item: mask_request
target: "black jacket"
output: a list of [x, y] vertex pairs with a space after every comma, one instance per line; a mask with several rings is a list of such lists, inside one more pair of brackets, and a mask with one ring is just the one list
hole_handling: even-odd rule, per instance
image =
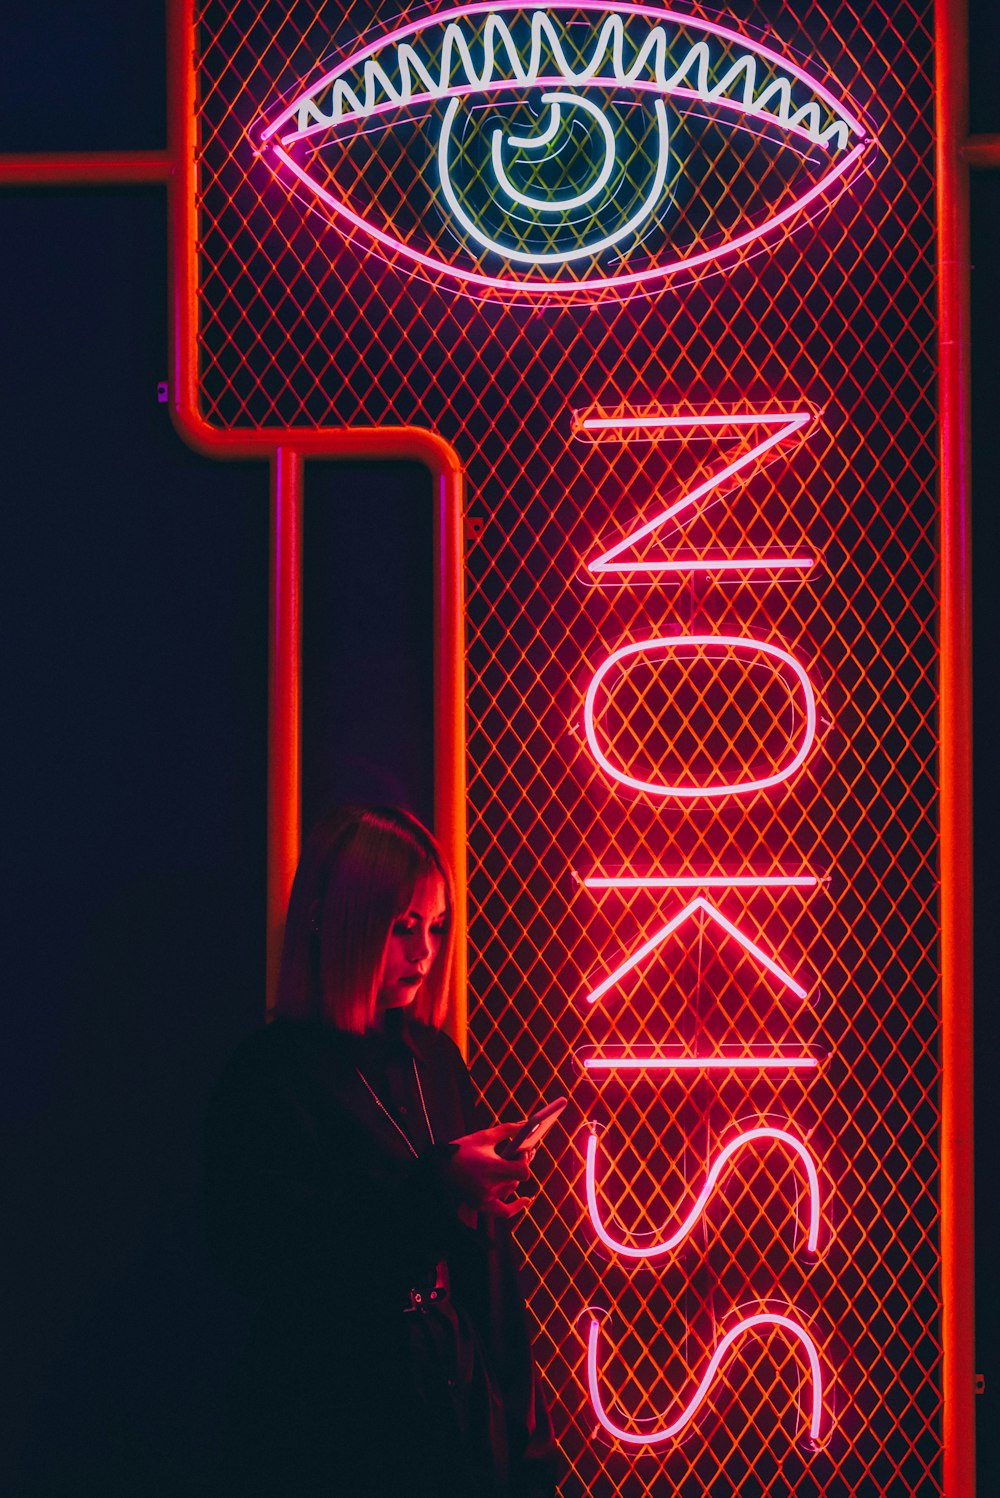
[[552, 1431], [537, 1384], [509, 1234], [505, 1226], [463, 1211], [446, 1178], [449, 1141], [478, 1128], [468, 1072], [449, 1037], [396, 1013], [385, 1035], [354, 1037], [317, 1022], [279, 1021], [244, 1041], [225, 1071], [210, 1108], [207, 1131], [206, 1199], [212, 1239], [224, 1273], [256, 1306], [255, 1330], [233, 1383], [224, 1445], [222, 1488], [252, 1494], [369, 1498], [429, 1494], [439, 1498], [544, 1498], [554, 1492]]

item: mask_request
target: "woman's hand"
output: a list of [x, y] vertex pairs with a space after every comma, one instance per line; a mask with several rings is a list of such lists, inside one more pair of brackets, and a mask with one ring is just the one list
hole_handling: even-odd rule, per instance
[[492, 1215], [509, 1218], [524, 1209], [530, 1199], [516, 1195], [516, 1186], [530, 1177], [528, 1162], [531, 1152], [523, 1152], [511, 1159], [506, 1159], [497, 1154], [497, 1146], [510, 1138], [517, 1126], [497, 1125], [450, 1141], [457, 1148], [447, 1167], [449, 1178], [466, 1203], [476, 1209]]

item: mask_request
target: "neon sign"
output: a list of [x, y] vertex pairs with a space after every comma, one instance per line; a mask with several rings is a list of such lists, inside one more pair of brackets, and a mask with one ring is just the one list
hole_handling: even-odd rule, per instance
[[811, 1396], [809, 1411], [809, 1438], [814, 1444], [819, 1441], [823, 1423], [823, 1381], [820, 1360], [814, 1339], [800, 1323], [782, 1314], [759, 1314], [743, 1319], [720, 1340], [691, 1399], [676, 1419], [656, 1431], [641, 1433], [629, 1430], [613, 1421], [608, 1414], [601, 1392], [598, 1362], [600, 1329], [600, 1321], [593, 1315], [588, 1326], [587, 1349], [588, 1386], [593, 1409], [602, 1427], [615, 1439], [627, 1445], [638, 1446], [657, 1445], [678, 1437], [697, 1415], [720, 1368], [733, 1345], [748, 1331], [763, 1332], [766, 1328], [781, 1329], [797, 1341], [805, 1351], [810, 1372]]
[[794, 1054], [770, 1053], [762, 1055], [733, 1055], [721, 1054], [705, 1056], [627, 1053], [605, 1049], [592, 1054], [576, 1053], [576, 1059], [585, 1072], [654, 1074], [692, 1072], [742, 1072], [757, 1073], [768, 1072], [815, 1071], [821, 1062], [817, 1055], [800, 1053]]
[[[794, 775], [807, 759], [816, 737], [816, 701], [806, 670], [791, 654], [770, 642], [720, 634], [716, 635], [689, 635], [636, 642], [614, 651], [596, 671], [587, 690], [584, 707], [584, 729], [588, 745], [597, 764], [613, 778], [635, 790], [657, 796], [687, 800], [753, 794], [776, 785]], [[801, 698], [801, 729], [797, 748], [767, 773], [749, 773], [732, 780], [723, 778], [681, 781], [675, 779], [655, 781], [630, 774], [620, 760], [616, 764], [602, 748], [598, 734], [600, 715], [598, 696], [602, 689], [610, 697], [635, 667], [666, 656], [688, 659], [732, 663], [742, 657], [758, 668], [766, 662], [773, 679], [780, 679], [781, 668], [787, 668]], [[630, 663], [617, 673], [617, 682], [612, 674], [622, 661]], [[794, 695], [785, 684], [791, 701]]]
[[580, 881], [585, 889], [608, 889], [635, 890], [712, 888], [753, 890], [772, 889], [799, 889], [814, 890], [821, 882], [818, 876], [805, 874], [797, 875], [735, 875], [720, 873], [694, 875], [593, 875], [585, 877]]
[[701, 913], [715, 922], [729, 935], [734, 938], [757, 963], [769, 972], [801, 999], [805, 999], [808, 991], [704, 897], [697, 896], [631, 955], [628, 959], [588, 993], [586, 1002], [595, 1003], [657, 949], [671, 935], [690, 918]]
[[689, 1235], [697, 1223], [729, 1161], [750, 1146], [776, 1141], [798, 1156], [805, 1168], [809, 1190], [809, 1223], [806, 1244], [807, 1251], [815, 1254], [818, 1244], [821, 1206], [818, 1175], [812, 1155], [803, 1143], [786, 1130], [766, 1126], [744, 1131], [722, 1149], [709, 1170], [701, 1190], [679, 1227], [655, 1244], [638, 1246], [611, 1236], [603, 1222], [597, 1198], [596, 1182], [598, 1134], [592, 1127], [586, 1149], [585, 1183], [588, 1211], [594, 1231], [602, 1244], [620, 1257], [636, 1261], [657, 1259], [672, 1253]]
[[[912, 346], [931, 337], [928, 18], [876, 27], [816, 0], [757, 13], [683, 3], [380, 3], [233, 0], [192, 11], [191, 227], [182, 272], [198, 289], [190, 338], [200, 410], [213, 425], [294, 428], [383, 428], [389, 452], [405, 428], [431, 428], [469, 475], [467, 748], [472, 987], [479, 1061], [498, 1109], [517, 1106], [572, 1056], [584, 1116], [597, 1119], [592, 1188], [605, 1243], [587, 1207], [586, 1135], [549, 1177], [524, 1232], [546, 1278], [534, 1298], [546, 1381], [561, 1394], [568, 1493], [767, 1486], [776, 1470], [794, 1487], [843, 1484], [894, 1447], [929, 1471], [925, 1345], [897, 1321], [870, 1362], [858, 1356], [918, 1238], [933, 1257], [932, 1101], [888, 1041], [912, 1017], [900, 983], [879, 995], [878, 971], [898, 958], [924, 1020], [932, 1018], [933, 769], [923, 752], [933, 658], [930, 541], [908, 545], [932, 492], [931, 408]], [[732, 1153], [697, 1224], [677, 1248], [646, 1260], [618, 1252], [673, 1235], [726, 1144], [757, 1127], [781, 1129], [794, 1144], [761, 1138]], [[866, 1154], [879, 1115], [925, 1152], [911, 1174]], [[789, 1450], [797, 1409], [815, 1440], [839, 1410], [840, 1435], [811, 1475]], [[848, 1224], [841, 1253], [806, 1259], [811, 1193], [803, 1149], [823, 1186], [819, 1244]], [[569, 1330], [581, 1306], [608, 1307], [592, 1362]], [[908, 1205], [871, 1238], [871, 1211], [895, 1190]], [[899, 155], [883, 162], [860, 110], [871, 110]], [[868, 1191], [840, 1190], [860, 1151]], [[823, 1125], [842, 1137], [828, 1160]], [[824, 1026], [843, 1044], [829, 1057]]]
[[[256, 137], [278, 175], [295, 178], [346, 234], [358, 233], [381, 252], [405, 257], [423, 272], [455, 278], [471, 288], [534, 294], [625, 290], [698, 268], [740, 251], [819, 205], [844, 186], [872, 142], [854, 107], [792, 61], [733, 29], [653, 6], [560, 0], [540, 8], [504, 0], [444, 10], [367, 42], [302, 89]], [[407, 167], [408, 191], [384, 192], [386, 173], [376, 173], [377, 133], [383, 127], [424, 143], [425, 159]], [[741, 181], [742, 222], [717, 222], [700, 186], [727, 152], [732, 179]], [[783, 152], [784, 170], [770, 171], [775, 156]]]
[[791, 439], [801, 442], [819, 419], [811, 409], [782, 412], [766, 409], [758, 411], [675, 413], [590, 414], [576, 418], [574, 432], [598, 441], [611, 439], [653, 441], [685, 434], [729, 437], [762, 428], [765, 433], [746, 450], [711, 472], [709, 476], [588, 564], [589, 573], [597, 574], [655, 577], [668, 572], [763, 572], [808, 571], [816, 564], [812, 555], [728, 556], [713, 559], [646, 557], [630, 555], [637, 543], [676, 526], [677, 517], [719, 500], [733, 480], [777, 455], [777, 449]]
[[[489, 236], [468, 200], [472, 193], [471, 182], [463, 195], [455, 186], [455, 157], [468, 163], [467, 174], [478, 188], [481, 177], [468, 133], [457, 150], [453, 144], [454, 127], [461, 101], [453, 98], [447, 107], [439, 141], [438, 158], [442, 193], [453, 216], [474, 242], [505, 260], [530, 267], [556, 267], [594, 259], [640, 232], [661, 201], [669, 163], [669, 126], [664, 102], [655, 99], [654, 165], [650, 184], [628, 216], [607, 232], [581, 239], [571, 213], [585, 204], [595, 218], [594, 199], [601, 197], [611, 176], [620, 183], [625, 175], [617, 159], [616, 134], [604, 111], [584, 96], [560, 92], [545, 92], [540, 102], [551, 107], [553, 126], [534, 137], [506, 136], [500, 127], [493, 128], [491, 156], [494, 175], [504, 198], [514, 205], [506, 216], [521, 223], [516, 208], [529, 208], [537, 219], [539, 244], [543, 244], [560, 219], [575, 226], [569, 248], [525, 249]], [[554, 137], [572, 133], [572, 127], [560, 132], [560, 103], [595, 119], [603, 145], [596, 177], [583, 192], [542, 198], [525, 194], [515, 187], [504, 166], [503, 141], [523, 156], [549, 146]], [[558, 159], [565, 144], [560, 140], [548, 157]], [[539, 174], [543, 160], [536, 159], [528, 179]], [[585, 178], [593, 175], [593, 164], [582, 170]], [[521, 229], [519, 242], [530, 243], [528, 235]], [[473, 127], [477, 119], [472, 115], [466, 122]]]
[[[636, 794], [682, 803], [771, 792], [803, 767], [816, 738], [816, 698], [804, 667], [787, 651], [771, 643], [721, 632], [636, 641], [614, 650], [593, 675], [584, 700], [583, 723], [587, 746], [597, 767]], [[670, 759], [670, 743], [659, 755], [650, 747], [659, 717], [669, 717], [674, 735], [684, 734], [693, 703], [707, 701], [711, 682], [685, 698], [661, 686], [654, 664], [700, 662], [704, 670], [741, 657], [782, 676], [786, 697], [780, 712], [797, 702], [797, 730], [785, 734], [768, 770], [725, 770], [716, 763], [698, 775], [662, 769]], [[637, 554], [636, 545], [676, 522], [676, 516], [717, 498], [727, 484], [792, 441], [800, 441], [815, 421], [811, 408], [787, 412], [766, 408], [756, 411], [701, 413], [634, 411], [592, 412], [575, 419], [576, 434], [597, 441], [653, 440], [680, 433], [764, 433], [588, 565], [591, 573], [612, 572], [630, 585], [655, 583], [676, 561]], [[589, 1220], [598, 1242], [623, 1265], [664, 1262], [690, 1236], [725, 1171], [743, 1155], [778, 1145], [802, 1165], [808, 1181], [808, 1224], [804, 1249], [814, 1255], [818, 1247], [821, 1209], [818, 1169], [811, 1151], [792, 1129], [763, 1124], [743, 1129], [716, 1153], [698, 1193], [676, 1228], [640, 1244], [611, 1231], [602, 1216], [597, 1189], [598, 1130], [592, 1125], [585, 1152], [584, 1191]], [[811, 1376], [810, 1440], [818, 1442], [823, 1417], [823, 1380], [818, 1351], [811, 1333], [795, 1317], [764, 1312], [743, 1319], [718, 1342], [695, 1392], [679, 1416], [652, 1432], [631, 1430], [611, 1417], [603, 1402], [598, 1371], [599, 1320], [591, 1319], [588, 1335], [588, 1384], [592, 1406], [602, 1429], [625, 1446], [654, 1446], [676, 1438], [689, 1426], [735, 1342], [749, 1331], [784, 1330], [806, 1350]], [[756, 1054], [678, 1054], [609, 1046], [578, 1057], [584, 1075], [628, 1077], [816, 1073], [818, 1055], [770, 1048]], [[579, 880], [590, 891], [643, 892], [738, 890], [750, 892], [817, 889], [819, 876], [781, 871], [732, 873], [718, 870], [683, 874], [595, 873]], [[600, 1001], [690, 919], [717, 925], [762, 968], [803, 1001], [808, 990], [700, 892], [585, 995], [588, 1006]], [[753, 671], [747, 671], [742, 680], [728, 686], [730, 700], [744, 702]], [[636, 665], [646, 674], [617, 707], [616, 702]], [[735, 570], [738, 560], [731, 555], [705, 567], [719, 574]], [[774, 572], [792, 567], [798, 559], [775, 557], [762, 559]], [[657, 777], [637, 770], [637, 758], [658, 766]], [[659, 688], [663, 707], [650, 710], [646, 698]], [[645, 722], [641, 732], [631, 721], [638, 712]], [[754, 708], [741, 706], [742, 720], [749, 721]]]

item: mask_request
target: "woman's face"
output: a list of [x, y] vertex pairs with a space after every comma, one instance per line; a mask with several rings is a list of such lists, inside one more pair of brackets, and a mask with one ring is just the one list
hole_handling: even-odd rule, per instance
[[444, 882], [439, 874], [432, 872], [419, 878], [407, 903], [397, 915], [389, 934], [377, 1003], [379, 1010], [410, 1005], [436, 961], [447, 932], [448, 912]]

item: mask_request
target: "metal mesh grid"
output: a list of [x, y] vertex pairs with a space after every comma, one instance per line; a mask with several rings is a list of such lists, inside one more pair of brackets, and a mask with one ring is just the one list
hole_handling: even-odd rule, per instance
[[[541, 1195], [518, 1234], [529, 1259], [540, 1356], [567, 1466], [563, 1494], [682, 1492], [928, 1494], [938, 1490], [939, 1337], [937, 1332], [935, 607], [930, 5], [746, 5], [738, 21], [836, 85], [874, 125], [881, 144], [872, 171], [810, 222], [780, 229], [764, 254], [623, 304], [523, 305], [471, 298], [338, 230], [254, 153], [247, 131], [372, 25], [370, 7], [211, 0], [199, 13], [201, 333], [203, 413], [218, 426], [420, 423], [442, 432], [467, 462], [471, 511], [487, 521], [468, 558], [472, 1066], [491, 1108], [503, 1115], [570, 1088], [577, 1119], [543, 1171]], [[817, 744], [798, 775], [754, 797], [683, 803], [633, 790], [598, 769], [583, 738], [583, 697], [594, 671], [619, 646], [680, 633], [741, 635], [780, 645], [807, 669], [820, 705]], [[713, 469], [721, 448], [703, 440], [588, 443], [573, 435], [573, 410], [802, 407], [824, 408], [823, 422], [655, 544], [672, 556], [807, 549], [822, 559], [810, 574], [594, 579], [586, 564]], [[774, 684], [781, 731], [740, 684], [650, 671], [602, 722], [628, 760], [697, 774], [735, 739], [741, 764], [774, 765], [797, 727], [795, 698]], [[801, 1440], [809, 1371], [799, 1347], [778, 1331], [739, 1342], [683, 1438], [639, 1452], [595, 1432], [579, 1315], [591, 1303], [608, 1309], [601, 1347], [602, 1395], [617, 1422], [634, 1431], [675, 1416], [721, 1336], [744, 1315], [781, 1311], [807, 1326], [820, 1347], [830, 1431], [818, 1453]], [[803, 1251], [806, 1182], [794, 1156], [774, 1143], [734, 1156], [684, 1246], [651, 1266], [618, 1258], [596, 1243], [584, 1200], [585, 1119], [599, 1126], [598, 1193], [606, 1226], [628, 1243], [669, 1231], [694, 1197], [714, 1156], [734, 1137], [761, 1124], [794, 1133], [816, 1157], [824, 1210], [819, 1255]], [[701, 909], [593, 1006], [587, 992], [687, 904], [691, 890], [586, 890], [577, 878], [594, 872], [699, 876], [716, 871], [822, 873], [817, 889], [705, 889], [708, 901], [809, 993], [805, 1003]], [[827, 1059], [811, 1073], [583, 1077], [573, 1053], [611, 1045], [709, 1053], [817, 1046]]]

